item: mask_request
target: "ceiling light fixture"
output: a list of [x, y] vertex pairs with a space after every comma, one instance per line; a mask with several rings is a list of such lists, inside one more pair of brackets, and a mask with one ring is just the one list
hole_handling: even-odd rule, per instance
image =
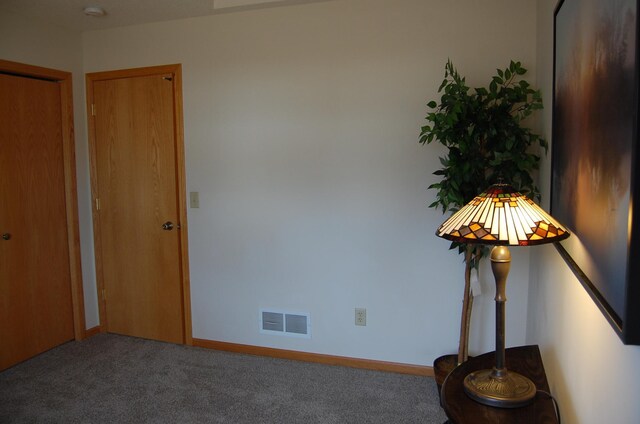
[[97, 17], [101, 17], [105, 15], [107, 15], [106, 14], [105, 10], [101, 7], [97, 6], [88, 6], [90, 7], [85, 7], [83, 11], [85, 15], [90, 16]]

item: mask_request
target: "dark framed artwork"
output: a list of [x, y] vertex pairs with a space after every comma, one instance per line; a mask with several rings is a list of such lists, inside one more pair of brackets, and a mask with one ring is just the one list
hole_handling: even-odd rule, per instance
[[551, 213], [572, 231], [573, 237], [555, 245], [558, 250], [625, 344], [640, 344], [640, 149], [638, 145], [638, 57], [638, 0], [560, 0], [554, 14], [554, 88], [551, 193]]

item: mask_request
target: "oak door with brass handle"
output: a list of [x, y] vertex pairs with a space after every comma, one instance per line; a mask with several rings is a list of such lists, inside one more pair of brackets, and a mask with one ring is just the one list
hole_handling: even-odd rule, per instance
[[185, 342], [185, 330], [181, 254], [181, 231], [177, 231], [179, 219], [178, 200], [178, 178], [174, 96], [175, 80], [164, 73], [125, 77], [121, 73], [112, 78], [109, 72], [88, 74], [88, 87], [93, 113], [90, 117], [93, 134], [91, 140], [95, 154], [94, 196], [98, 199], [99, 208], [94, 214], [97, 229], [96, 246], [96, 258], [103, 290], [101, 294], [101, 320], [109, 332], [177, 343]]

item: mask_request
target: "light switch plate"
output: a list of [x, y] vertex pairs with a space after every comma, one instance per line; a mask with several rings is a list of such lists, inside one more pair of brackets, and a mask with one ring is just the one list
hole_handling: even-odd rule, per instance
[[190, 192], [190, 208], [199, 208], [199, 192]]

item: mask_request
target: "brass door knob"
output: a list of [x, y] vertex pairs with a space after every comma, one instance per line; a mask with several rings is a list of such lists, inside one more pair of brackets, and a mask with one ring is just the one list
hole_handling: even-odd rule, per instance
[[170, 231], [174, 228], [174, 224], [170, 221], [167, 221], [162, 225], [162, 229], [166, 231]]
[[10, 240], [11, 236], [11, 234], [9, 233], [3, 233], [5, 234], [1, 234], [3, 235], [1, 236], [3, 240]]

